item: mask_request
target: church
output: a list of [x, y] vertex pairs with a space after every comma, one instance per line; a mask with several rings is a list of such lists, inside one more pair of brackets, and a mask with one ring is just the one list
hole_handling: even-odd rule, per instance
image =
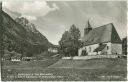
[[99, 27], [93, 28], [92, 27], [89, 22], [88, 20], [87, 26], [84, 30], [84, 35], [80, 40], [84, 43], [82, 49], [81, 47], [78, 51], [78, 56], [94, 55], [120, 55], [122, 52], [122, 45], [121, 40], [113, 24], [114, 23], [110, 23]]

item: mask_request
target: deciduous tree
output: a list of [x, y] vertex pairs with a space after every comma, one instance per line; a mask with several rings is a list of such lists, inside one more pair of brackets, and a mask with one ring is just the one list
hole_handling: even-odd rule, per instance
[[64, 56], [72, 56], [70, 57], [78, 55], [78, 50], [81, 45], [81, 42], [79, 41], [80, 37], [80, 32], [78, 28], [73, 24], [73, 26], [72, 24], [69, 30], [70, 31], [65, 31], [63, 35], [62, 36], [61, 40], [59, 42], [60, 46], [60, 50], [63, 55], [64, 53]]

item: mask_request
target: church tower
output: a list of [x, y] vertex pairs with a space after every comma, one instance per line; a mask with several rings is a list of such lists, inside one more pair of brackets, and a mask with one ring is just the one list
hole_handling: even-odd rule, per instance
[[89, 20], [88, 20], [86, 28], [84, 30], [84, 35], [87, 35], [92, 29], [91, 24], [90, 26]]

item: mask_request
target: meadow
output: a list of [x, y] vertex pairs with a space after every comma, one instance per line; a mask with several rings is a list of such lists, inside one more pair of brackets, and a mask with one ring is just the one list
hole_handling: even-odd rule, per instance
[[2, 69], [2, 80], [5, 81], [42, 81], [125, 81], [127, 76], [127, 61], [126, 59], [114, 58], [99, 58], [101, 59], [96, 58], [98, 59], [80, 60], [64, 60], [62, 59], [58, 60], [52, 59], [45, 61], [23, 61], [17, 62], [3, 61], [2, 64], [3, 64]]

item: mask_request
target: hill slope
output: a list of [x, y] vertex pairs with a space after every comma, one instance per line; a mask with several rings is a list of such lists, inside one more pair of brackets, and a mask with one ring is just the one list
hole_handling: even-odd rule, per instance
[[[0, 39], [1, 43], [0, 41], [2, 47], [1, 48], [5, 50], [3, 51], [9, 51], [9, 52], [14, 51], [18, 53], [23, 54], [25, 56], [32, 56], [32, 55], [40, 53], [48, 49], [49, 44], [52, 44], [47, 40], [48, 39], [44, 36], [37, 30], [36, 29], [34, 25], [35, 24], [30, 23], [27, 19], [23, 18], [17, 18], [16, 21], [11, 18], [8, 14], [3, 11], [1, 11], [0, 14], [0, 20], [1, 18], [0, 23], [1, 21], [0, 28], [1, 37]], [[7, 52], [2, 52], [6, 54]], [[24, 22], [24, 23], [20, 23], [22, 22]], [[26, 22], [23, 21], [28, 21]]]

